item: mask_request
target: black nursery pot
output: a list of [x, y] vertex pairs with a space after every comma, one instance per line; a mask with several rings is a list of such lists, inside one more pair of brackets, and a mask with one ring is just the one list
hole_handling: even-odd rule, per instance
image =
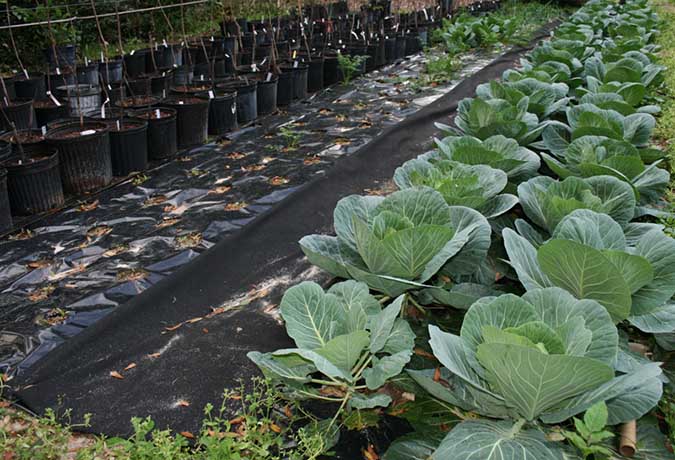
[[147, 121], [148, 126], [147, 131], [147, 151], [149, 160], [161, 160], [173, 156], [177, 151], [177, 111], [173, 109], [164, 107], [160, 108], [143, 109], [132, 112], [134, 117]]
[[146, 96], [151, 94], [151, 80], [146, 77], [137, 78], [126, 80], [126, 86], [127, 94], [134, 96]]
[[33, 102], [37, 126], [41, 127], [48, 125], [50, 122], [69, 116], [68, 104], [57, 105], [51, 100], [41, 100]]
[[114, 104], [115, 106], [123, 109], [124, 110], [129, 110], [153, 107], [160, 103], [160, 98], [152, 96], [137, 96], [135, 97], [125, 98], [124, 100], [118, 101]]
[[78, 194], [93, 191], [109, 184], [112, 179], [112, 169], [110, 149], [109, 129], [107, 123], [90, 121], [81, 125], [77, 122], [64, 125], [47, 132], [46, 138], [48, 145], [57, 148], [59, 155], [61, 176], [64, 189], [69, 192]]
[[99, 85], [99, 65], [96, 63], [89, 63], [91, 64], [77, 68], [77, 80], [79, 84]]
[[1, 164], [12, 156], [12, 144], [0, 138], [0, 164]]
[[312, 93], [322, 90], [324, 87], [324, 57], [313, 57], [311, 61], [307, 62], [308, 67], [307, 86], [307, 92]]
[[133, 172], [140, 172], [146, 170], [148, 166], [147, 136], [148, 124], [144, 120], [136, 119], [124, 119], [110, 122], [110, 150], [112, 166], [112, 172], [114, 176], [126, 176]]
[[385, 38], [384, 44], [385, 58], [385, 63], [389, 64], [393, 63], [396, 59], [396, 48], [397, 42], [396, 38]]
[[47, 98], [46, 91], [46, 84], [45, 75], [40, 73], [30, 73], [27, 79], [23, 74], [17, 76], [14, 83], [16, 98], [21, 99], [43, 99]]
[[29, 130], [18, 130], [16, 137], [13, 132], [6, 133], [0, 137], [3, 141], [11, 144], [11, 159], [20, 158], [22, 149], [26, 158], [30, 158], [44, 153], [45, 139], [40, 129], [31, 129]]
[[[210, 100], [208, 120], [208, 135], [220, 135], [234, 130], [238, 128], [237, 117], [237, 95], [236, 91], [216, 91], [213, 98]], [[203, 93], [198, 96], [203, 99], [207, 99], [211, 96]]]
[[99, 72], [102, 78], [105, 83], [114, 83], [121, 82], [123, 77], [123, 59], [116, 59], [114, 60], [110, 60], [106, 62], [99, 62]]
[[124, 69], [128, 78], [135, 78], [144, 73], [145, 71], [147, 50], [141, 50], [139, 51], [135, 51], [134, 54], [129, 54], [125, 55], [123, 59], [124, 65]]
[[164, 101], [163, 104], [176, 110], [177, 114], [177, 135], [178, 149], [183, 149], [205, 143], [208, 135], [208, 122], [209, 100], [190, 96], [186, 97], [177, 97]]
[[305, 100], [308, 96], [308, 74], [309, 66], [305, 64], [299, 63], [293, 70], [294, 77], [293, 82], [293, 99]]
[[407, 40], [405, 36], [396, 36], [396, 50], [395, 59], [401, 59], [405, 57], [406, 56]]
[[7, 170], [0, 168], [0, 232], [4, 232], [12, 229], [13, 226], [11, 214], [10, 205], [7, 187]]
[[240, 125], [253, 121], [257, 118], [257, 82], [253, 80], [246, 81], [242, 80], [235, 80], [226, 82], [217, 85], [217, 88], [229, 91], [236, 91], [237, 110], [237, 120]]
[[[9, 105], [4, 105], [4, 102], [0, 101], [4, 113], [10, 122], [14, 124], [17, 130], [29, 129], [35, 126], [35, 118], [33, 110], [33, 101], [30, 99], [17, 99], [9, 102]], [[0, 131], [8, 131], [12, 129], [12, 126], [7, 121], [3, 115], [0, 119]]]
[[77, 45], [69, 44], [46, 48], [45, 51], [50, 68], [55, 68], [57, 65], [61, 68], [74, 68], [76, 61], [76, 57]]
[[329, 55], [324, 58], [323, 77], [323, 84], [326, 86], [333, 85], [339, 81], [339, 67], [338, 60], [337, 56], [333, 55]]
[[270, 74], [269, 80], [266, 78], [258, 81], [257, 88], [257, 116], [266, 115], [275, 112], [277, 108], [278, 77]]
[[6, 163], [7, 173], [7, 185], [11, 209], [14, 215], [32, 215], [60, 207], [64, 204], [64, 196], [59, 169], [59, 159], [56, 149], [43, 150], [41, 154], [23, 162], [17, 159]]
[[62, 72], [58, 73], [52, 73], [47, 75], [48, 83], [47, 88], [54, 92], [55, 88], [68, 85], [73, 85], [77, 82], [77, 77], [74, 73], [70, 72], [67, 73]]
[[284, 67], [278, 76], [277, 93], [277, 106], [285, 106], [291, 103], [294, 95], [295, 77], [296, 71], [291, 67]]
[[406, 56], [414, 54], [421, 50], [421, 43], [418, 35], [414, 34], [415, 35], [406, 35]]

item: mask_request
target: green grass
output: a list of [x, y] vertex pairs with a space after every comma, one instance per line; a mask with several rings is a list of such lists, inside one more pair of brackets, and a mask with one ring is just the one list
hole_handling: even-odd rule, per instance
[[151, 418], [132, 418], [131, 423], [134, 433], [130, 438], [98, 437], [76, 434], [77, 429], [89, 426], [89, 416], [80, 424], [71, 424], [69, 411], [59, 415], [50, 409], [41, 417], [35, 417], [14, 408], [6, 401], [0, 400], [0, 449], [5, 459], [20, 460], [55, 460], [64, 458], [68, 451], [75, 460], [241, 460], [245, 459], [292, 460], [315, 459], [329, 449], [330, 442], [317, 426], [317, 421], [297, 404], [286, 399], [264, 379], [253, 379], [250, 386], [224, 391], [222, 404], [217, 408], [210, 404], [204, 408], [204, 416], [199, 433], [175, 432], [169, 429], [159, 429]]

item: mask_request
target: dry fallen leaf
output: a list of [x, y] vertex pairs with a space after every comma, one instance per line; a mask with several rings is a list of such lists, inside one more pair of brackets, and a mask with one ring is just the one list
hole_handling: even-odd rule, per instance
[[184, 437], [189, 439], [193, 439], [196, 437], [191, 432], [187, 431], [181, 431], [180, 434]]
[[80, 204], [78, 208], [78, 211], [83, 212], [85, 212], [93, 210], [97, 208], [99, 204], [99, 200], [95, 200], [92, 202], [85, 202]]
[[270, 424], [270, 428], [273, 432], [277, 433], [281, 433], [282, 429], [282, 428], [277, 425], [278, 424], [272, 423]]
[[364, 460], [379, 460], [379, 456], [376, 452], [373, 445], [369, 444], [367, 449], [363, 449], [362, 452]]
[[119, 372], [115, 371], [111, 371], [109, 375], [114, 378], [119, 379], [124, 379], [124, 378]]
[[148, 357], [153, 359], [158, 358], [162, 355], [158, 352], [155, 353], [152, 353], [147, 355]]
[[134, 363], [132, 362], [123, 369], [125, 371], [131, 370], [137, 366], [136, 363]]
[[190, 403], [186, 400], [178, 400], [176, 404], [181, 407], [189, 407], [190, 405]]
[[239, 416], [237, 417], [232, 419], [228, 422], [232, 425], [236, 425], [241, 423], [244, 422], [245, 418], [243, 416]]

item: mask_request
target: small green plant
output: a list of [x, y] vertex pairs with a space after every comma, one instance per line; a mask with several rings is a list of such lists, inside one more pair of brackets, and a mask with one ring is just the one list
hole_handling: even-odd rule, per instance
[[576, 431], [564, 431], [563, 435], [569, 442], [580, 450], [584, 460], [592, 456], [595, 460], [599, 460], [612, 457], [612, 452], [602, 444], [603, 441], [614, 436], [612, 432], [605, 430], [608, 418], [607, 405], [603, 402], [599, 402], [586, 411], [582, 420], [575, 417], [573, 420]]
[[447, 82], [454, 76], [460, 65], [459, 61], [453, 56], [449, 55], [445, 55], [441, 57], [433, 58], [427, 62], [425, 71], [429, 78], [430, 82], [437, 83]]
[[279, 131], [280, 136], [283, 138], [286, 145], [286, 150], [288, 151], [297, 150], [301, 138], [301, 134], [296, 131], [292, 128], [287, 126], [282, 126]]
[[360, 69], [363, 63], [367, 58], [367, 56], [350, 56], [339, 53], [338, 56], [338, 65], [343, 77], [343, 84], [349, 84], [354, 77]]

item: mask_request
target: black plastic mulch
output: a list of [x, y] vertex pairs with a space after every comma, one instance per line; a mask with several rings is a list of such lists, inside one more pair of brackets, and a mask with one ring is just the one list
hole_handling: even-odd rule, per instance
[[254, 125], [233, 133], [224, 139], [180, 154], [175, 160], [86, 199], [79, 204], [34, 223], [28, 230], [0, 240], [0, 370], [22, 373], [53, 349], [190, 261], [224, 237], [233, 233], [313, 178], [323, 175], [337, 159], [354, 152], [385, 129], [398, 123], [450, 90], [460, 80], [485, 65], [495, 54], [465, 55], [462, 69], [452, 82], [435, 87], [421, 87], [415, 80], [428, 58], [422, 54], [364, 76], [349, 85], [330, 88], [277, 114], [262, 118]]

